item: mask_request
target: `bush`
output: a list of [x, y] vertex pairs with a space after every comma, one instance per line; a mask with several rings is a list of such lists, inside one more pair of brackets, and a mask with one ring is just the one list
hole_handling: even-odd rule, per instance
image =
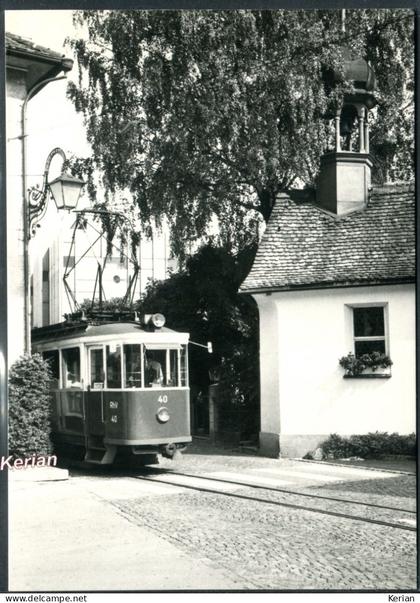
[[331, 434], [327, 440], [323, 442], [320, 446], [323, 451], [325, 456], [335, 458], [345, 458], [349, 456], [352, 456], [351, 451], [349, 444], [348, 439], [342, 437], [337, 434]]
[[416, 437], [414, 433], [407, 435], [400, 435], [396, 433], [377, 432], [360, 435], [353, 435], [349, 437], [342, 437], [337, 434], [333, 434], [321, 444], [325, 457], [334, 458], [347, 458], [353, 456], [365, 458], [376, 458], [387, 455], [401, 455], [414, 456], [416, 453]]
[[38, 456], [48, 455], [52, 449], [50, 438], [50, 403], [49, 382], [51, 378], [50, 370], [48, 365], [38, 353], [33, 355], [25, 355], [18, 359], [12, 366], [9, 373], [9, 453], [15, 458], [24, 458], [34, 454]]

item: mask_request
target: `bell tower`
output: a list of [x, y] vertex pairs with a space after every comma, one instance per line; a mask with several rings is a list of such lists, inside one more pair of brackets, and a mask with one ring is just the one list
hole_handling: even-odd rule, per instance
[[[366, 206], [370, 184], [372, 163], [369, 153], [369, 124], [368, 120], [369, 112], [377, 103], [373, 93], [375, 86], [375, 75], [373, 70], [363, 58], [352, 59], [349, 51], [344, 48], [344, 78], [353, 84], [353, 91], [344, 95], [343, 102], [338, 108], [334, 117], [335, 129], [335, 150], [324, 154], [321, 158], [321, 166], [317, 186], [316, 199], [319, 206], [338, 215], [349, 213], [356, 210], [362, 209]], [[332, 78], [335, 83], [341, 79], [337, 72], [333, 72]]]

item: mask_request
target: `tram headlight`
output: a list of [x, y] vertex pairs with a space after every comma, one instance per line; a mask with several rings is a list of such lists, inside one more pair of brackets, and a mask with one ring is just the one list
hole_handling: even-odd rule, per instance
[[167, 409], [168, 408], [162, 407], [158, 409], [156, 416], [159, 422], [161, 423], [165, 423], [169, 421], [170, 417], [170, 415]]
[[154, 329], [158, 329], [162, 328], [165, 324], [166, 323], [166, 319], [164, 315], [159, 313], [156, 313], [152, 315], [150, 314], [145, 314], [143, 317], [143, 323], [146, 327], [147, 326], [153, 330]]
[[151, 320], [151, 321], [155, 328], [160, 328], [164, 326], [166, 321], [164, 314], [156, 313], [152, 315]]

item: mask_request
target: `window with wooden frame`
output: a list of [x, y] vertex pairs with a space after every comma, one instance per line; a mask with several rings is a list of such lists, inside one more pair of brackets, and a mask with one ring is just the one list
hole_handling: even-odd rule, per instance
[[374, 352], [378, 352], [382, 354], [388, 354], [386, 305], [370, 305], [366, 306], [352, 307], [353, 313], [353, 325], [354, 353], [356, 357], [360, 357], [365, 354], [370, 354]]

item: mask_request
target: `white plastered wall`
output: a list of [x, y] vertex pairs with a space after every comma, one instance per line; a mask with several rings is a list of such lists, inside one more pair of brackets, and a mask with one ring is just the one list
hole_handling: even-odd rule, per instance
[[[414, 285], [400, 285], [287, 292], [254, 295], [260, 309], [261, 365], [261, 432], [288, 436], [338, 433], [348, 435], [379, 431], [409, 433], [415, 430], [415, 302]], [[338, 364], [338, 359], [353, 350], [351, 304], [385, 304], [388, 323], [389, 353], [393, 361], [392, 376], [388, 379], [343, 379], [344, 370]]]

